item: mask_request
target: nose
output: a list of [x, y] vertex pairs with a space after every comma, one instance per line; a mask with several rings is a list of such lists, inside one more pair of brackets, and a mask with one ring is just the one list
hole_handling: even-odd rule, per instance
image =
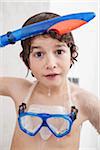
[[52, 70], [56, 68], [57, 66], [56, 59], [53, 55], [49, 55], [48, 57], [47, 55], [46, 66], [47, 71], [48, 70]]

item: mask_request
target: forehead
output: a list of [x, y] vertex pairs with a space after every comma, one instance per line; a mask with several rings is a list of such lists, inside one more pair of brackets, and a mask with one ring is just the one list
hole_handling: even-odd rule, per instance
[[37, 45], [38, 46], [46, 46], [46, 45], [51, 47], [52, 46], [56, 46], [57, 45], [62, 46], [66, 46], [66, 43], [64, 42], [62, 42], [58, 40], [51, 37], [49, 36], [51, 35], [40, 35], [36, 36], [36, 37], [31, 39], [31, 46]]

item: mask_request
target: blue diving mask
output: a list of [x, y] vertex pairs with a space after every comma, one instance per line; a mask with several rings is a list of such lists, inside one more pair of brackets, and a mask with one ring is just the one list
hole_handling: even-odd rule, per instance
[[[68, 114], [64, 113], [66, 114], [62, 114], [54, 113], [56, 114], [46, 113], [34, 113], [30, 111], [31, 112], [25, 112], [26, 107], [26, 103], [22, 103], [19, 107], [19, 111], [18, 122], [21, 130], [27, 134], [31, 136], [35, 136], [42, 128], [43, 127], [44, 127], [48, 128], [51, 133], [58, 138], [64, 137], [65, 136], [70, 133], [73, 123], [75, 120], [77, 116], [78, 110], [75, 106], [71, 106], [71, 112]], [[59, 122], [64, 126], [58, 126]]]

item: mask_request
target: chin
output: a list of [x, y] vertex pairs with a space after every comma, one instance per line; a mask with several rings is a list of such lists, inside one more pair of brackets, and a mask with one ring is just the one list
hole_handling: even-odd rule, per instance
[[44, 84], [48, 87], [58, 87], [62, 84], [62, 80], [57, 80], [59, 81], [52, 81], [54, 82], [50, 81], [49, 81]]
[[62, 82], [63, 84], [66, 78], [65, 76], [57, 75], [59, 76], [49, 77], [45, 77], [41, 78], [41, 83], [45, 85], [47, 87], [60, 87], [58, 86], [62, 85]]

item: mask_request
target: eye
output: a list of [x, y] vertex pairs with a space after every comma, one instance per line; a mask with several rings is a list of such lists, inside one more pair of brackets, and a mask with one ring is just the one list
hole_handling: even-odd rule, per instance
[[64, 52], [65, 51], [61, 49], [57, 49], [59, 50], [56, 50], [56, 54], [59, 55], [63, 54]]
[[37, 58], [40, 58], [44, 56], [44, 53], [42, 52], [35, 52], [34, 56]]

